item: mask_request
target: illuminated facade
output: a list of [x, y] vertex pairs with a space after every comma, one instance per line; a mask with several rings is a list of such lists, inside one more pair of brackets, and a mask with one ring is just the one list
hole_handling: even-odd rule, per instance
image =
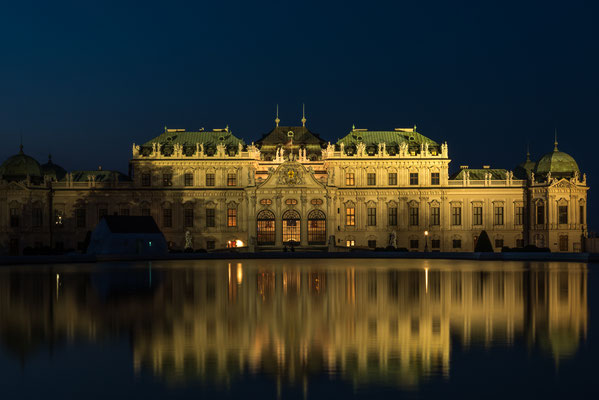
[[389, 131], [371, 131], [355, 128], [332, 145], [307, 129], [305, 117], [301, 126], [280, 126], [278, 117], [274, 129], [249, 145], [226, 128], [195, 132], [166, 128], [162, 134], [141, 145], [133, 145], [129, 176], [113, 171], [76, 171], [68, 173], [50, 161], [42, 166], [21, 152], [5, 161], [0, 170], [0, 249], [5, 253], [19, 254], [26, 247], [46, 246], [83, 249], [86, 235], [104, 215], [152, 215], [174, 249], [183, 249], [187, 230], [192, 235], [194, 248], [213, 249], [242, 245], [252, 251], [280, 250], [289, 243], [299, 248], [337, 251], [350, 246], [369, 248], [392, 246], [417, 251], [472, 251], [482, 230], [486, 230], [495, 249], [533, 245], [563, 252], [580, 252], [586, 234], [587, 184], [574, 159], [556, 148], [535, 162], [528, 159], [513, 170], [463, 167], [450, 176], [448, 145], [438, 143], [418, 133], [416, 127]]

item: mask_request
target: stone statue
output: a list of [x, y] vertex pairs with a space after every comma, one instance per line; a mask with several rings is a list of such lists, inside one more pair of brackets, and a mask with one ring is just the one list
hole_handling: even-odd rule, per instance
[[394, 249], [397, 248], [397, 235], [395, 231], [392, 231], [389, 236], [389, 246], [393, 247]]
[[192, 250], [193, 248], [193, 238], [191, 233], [188, 229], [185, 233], [185, 250]]

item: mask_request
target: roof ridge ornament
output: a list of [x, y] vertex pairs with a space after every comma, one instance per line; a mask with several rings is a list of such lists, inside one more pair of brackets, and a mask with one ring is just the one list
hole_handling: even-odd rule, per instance
[[557, 152], [558, 150], [557, 132], [557, 131], [556, 127], [555, 129], [554, 138], [554, 152]]
[[307, 120], [305, 117], [305, 105], [303, 102], [302, 107], [302, 125], [304, 128]]
[[527, 150], [526, 157], [526, 161], [531, 161], [530, 156], [530, 146], [528, 142], [527, 144]]
[[276, 117], [275, 119], [276, 127], [278, 127], [280, 122], [279, 115], [279, 106], [277, 103], [276, 108]]

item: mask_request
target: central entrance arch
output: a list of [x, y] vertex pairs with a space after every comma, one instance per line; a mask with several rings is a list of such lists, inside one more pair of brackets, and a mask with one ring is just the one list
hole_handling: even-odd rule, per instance
[[300, 243], [300, 215], [297, 211], [293, 210], [288, 210], [282, 215], [283, 229], [283, 243], [294, 242]]
[[326, 244], [326, 217], [324, 213], [320, 210], [312, 210], [308, 215], [308, 244]]

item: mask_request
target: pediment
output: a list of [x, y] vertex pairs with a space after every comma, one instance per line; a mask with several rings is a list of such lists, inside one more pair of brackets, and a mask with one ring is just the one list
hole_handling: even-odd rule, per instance
[[309, 171], [300, 163], [293, 161], [288, 161], [280, 165], [273, 171], [271, 171], [267, 179], [258, 185], [258, 189], [291, 187], [295, 188], [299, 187], [304, 188], [312, 188], [325, 189], [324, 184], [315, 179], [314, 174]]
[[575, 186], [568, 180], [564, 178], [557, 180], [550, 185], [550, 188], [571, 188]]
[[9, 190], [30, 190], [26, 187], [28, 186], [23, 185], [22, 183], [13, 181], [14, 182], [10, 182], [6, 185], [6, 189]]

